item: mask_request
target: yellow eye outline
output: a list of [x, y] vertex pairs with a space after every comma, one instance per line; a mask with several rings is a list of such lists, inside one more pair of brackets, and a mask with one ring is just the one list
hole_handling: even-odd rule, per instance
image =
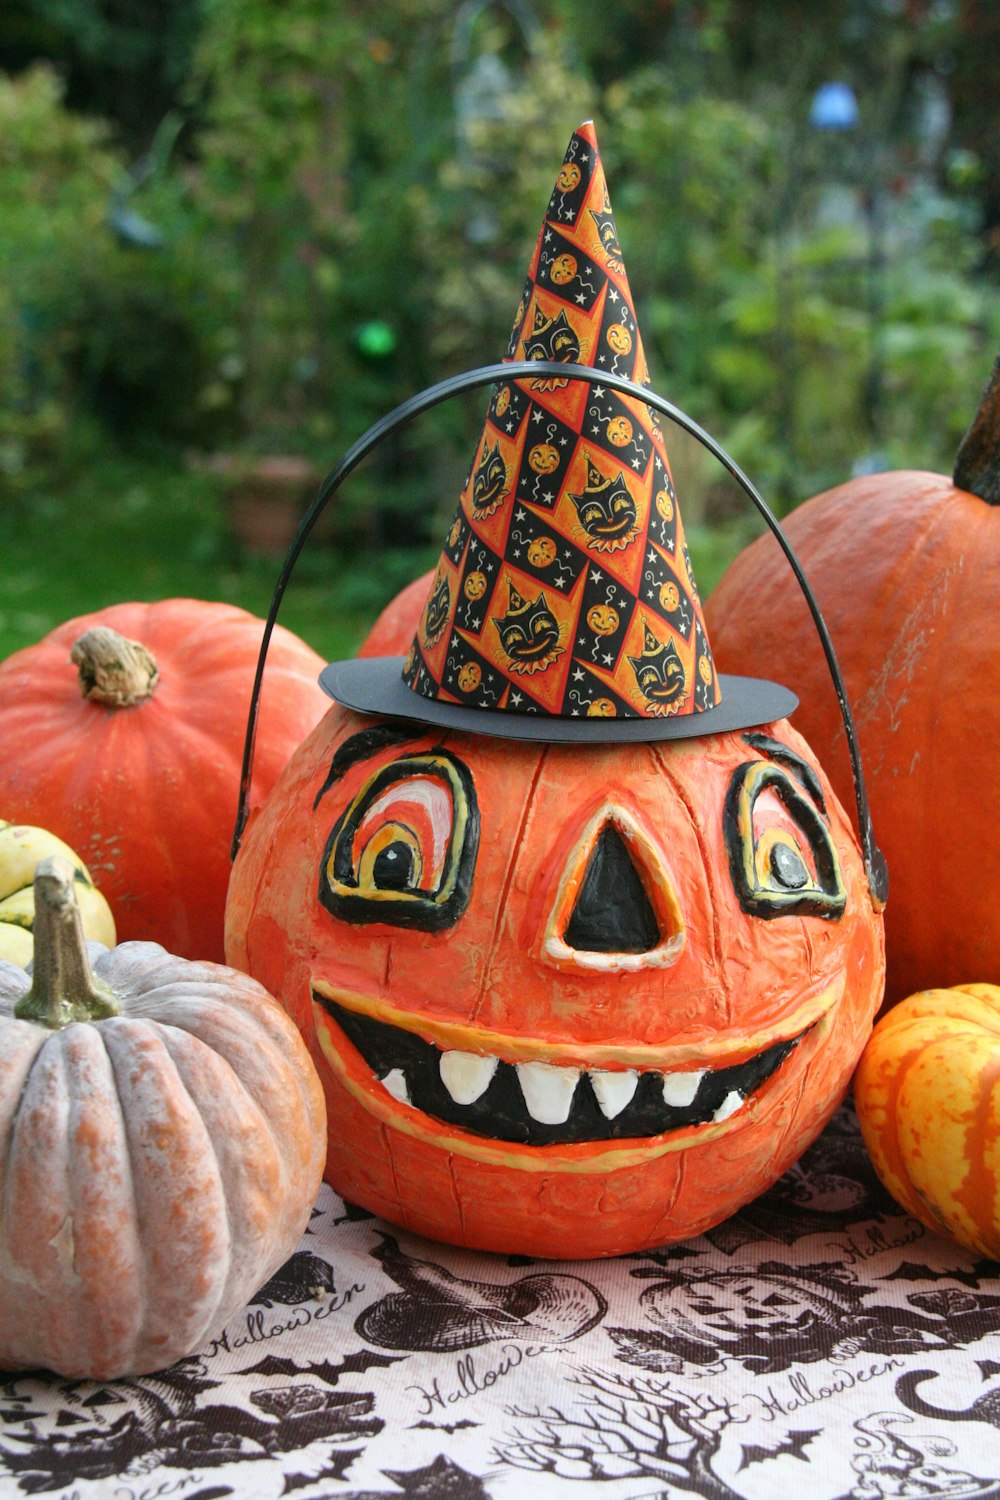
[[[366, 781], [337, 818], [326, 844], [320, 865], [318, 894], [321, 904], [334, 916], [353, 923], [380, 922], [435, 931], [451, 926], [468, 906], [479, 841], [479, 811], [471, 774], [461, 760], [442, 749], [403, 757], [380, 766]], [[393, 842], [405, 842], [416, 854], [416, 879], [423, 880], [427, 869], [417, 830], [395, 818], [378, 827], [357, 857], [354, 840], [369, 810], [394, 786], [404, 792], [407, 782], [430, 780], [444, 790], [450, 803], [450, 822], [440, 870], [433, 889], [415, 885], [402, 888], [376, 885], [374, 877], [377, 857]]]
[[[734, 887], [744, 912], [767, 919], [790, 915], [812, 915], [828, 920], [840, 920], [846, 905], [846, 893], [838, 858], [828, 824], [812, 800], [784, 769], [770, 762], [746, 762], [735, 770], [727, 792], [723, 815], [723, 829]], [[778, 797], [804, 840], [800, 843], [787, 828], [770, 827], [755, 836], [753, 812], [758, 797], [768, 788]], [[789, 887], [776, 882], [771, 861], [776, 847], [790, 848], [802, 862], [807, 878], [803, 884]], [[812, 856], [815, 878], [803, 853], [805, 847]]]

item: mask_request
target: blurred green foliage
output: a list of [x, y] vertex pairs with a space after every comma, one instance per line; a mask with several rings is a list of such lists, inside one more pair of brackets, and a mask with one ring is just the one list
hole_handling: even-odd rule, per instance
[[[571, 129], [594, 116], [654, 384], [715, 435], [782, 509], [866, 466], [948, 468], [1000, 341], [991, 209], [992, 138], [968, 100], [969, 48], [981, 48], [963, 0], [895, 7], [872, 0], [670, 3], [586, 0], [406, 0], [376, 8], [354, 0], [159, 0], [13, 0], [0, 27], [0, 231], [0, 487], [23, 516], [58, 499], [64, 529], [132, 463], [161, 465], [172, 480], [154, 491], [182, 537], [202, 536], [202, 563], [221, 558], [221, 485], [190, 459], [217, 451], [303, 454], [322, 472], [378, 417], [437, 378], [501, 357], [544, 205]], [[441, 406], [386, 444], [339, 495], [322, 568], [343, 567], [369, 615], [403, 578], [408, 547], [417, 571], [460, 487], [484, 402]], [[697, 449], [672, 442], [689, 529], [732, 519], [734, 488]], [[858, 97], [859, 127], [849, 132], [809, 128], [810, 99], [829, 78], [850, 81]]]

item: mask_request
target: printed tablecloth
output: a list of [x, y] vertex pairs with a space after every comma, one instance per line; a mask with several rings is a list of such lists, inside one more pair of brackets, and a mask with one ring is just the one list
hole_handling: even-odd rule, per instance
[[719, 1500], [876, 1500], [896, 1496], [1000, 1497], [1000, 1267], [937, 1237], [899, 1210], [877, 1183], [848, 1104], [811, 1149], [770, 1191], [711, 1233], [682, 1244], [605, 1261], [561, 1263], [462, 1251], [424, 1240], [350, 1207], [324, 1186], [300, 1249], [214, 1343], [159, 1375], [96, 1384], [42, 1375], [0, 1377], [0, 1495], [52, 1493], [66, 1500], [220, 1500], [231, 1495], [252, 1500], [500, 1500], [515, 1497], [597, 1500], [694, 1495]]

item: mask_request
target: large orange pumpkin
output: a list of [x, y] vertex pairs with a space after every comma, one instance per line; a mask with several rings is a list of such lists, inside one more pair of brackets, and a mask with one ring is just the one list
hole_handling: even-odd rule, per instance
[[[76, 850], [114, 911], [119, 939], [153, 939], [178, 956], [221, 961], [231, 831], [237, 802], [247, 712], [264, 622], [236, 606], [184, 598], [147, 603], [125, 603], [65, 622], [39, 642], [0, 662], [0, 807], [9, 820], [45, 827]], [[291, 753], [329, 707], [316, 680], [325, 662], [292, 632], [276, 628], [264, 682], [254, 793], [263, 799]]]
[[990, 1258], [1000, 1257], [1000, 986], [971, 984], [955, 988], [924, 991], [908, 997], [883, 1016], [863, 1052], [854, 1081], [860, 1125], [880, 1179], [901, 1205], [927, 1226]]
[[328, 1179], [344, 1196], [415, 1231], [469, 1246], [556, 1257], [615, 1254], [690, 1236], [727, 1216], [774, 1181], [821, 1130], [847, 1085], [883, 990], [882, 936], [853, 832], [807, 745], [784, 720], [757, 731], [658, 743], [547, 746], [358, 716], [337, 705], [296, 752], [264, 807], [252, 816], [233, 869], [227, 913], [228, 958], [280, 996], [308, 1040], [326, 1086], [329, 1116]]
[[[997, 370], [959, 455], [954, 477], [915, 471], [881, 473], [856, 479], [804, 503], [783, 524], [823, 611], [855, 714], [874, 822], [893, 879], [886, 916], [887, 1004], [919, 989], [960, 984], [976, 974], [995, 974], [1000, 956], [1000, 844], [992, 833], [1000, 824], [1000, 628], [997, 606], [1000, 548], [1000, 377]], [[840, 712], [811, 620], [778, 546], [768, 536], [753, 543], [731, 565], [707, 602], [706, 616], [720, 668], [737, 673], [761, 667], [798, 693], [801, 706], [795, 718], [846, 803], [851, 795], [851, 773], [844, 750]]]

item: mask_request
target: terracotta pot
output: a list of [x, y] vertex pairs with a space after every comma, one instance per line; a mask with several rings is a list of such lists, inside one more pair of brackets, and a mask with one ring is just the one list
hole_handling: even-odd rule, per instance
[[226, 485], [226, 510], [232, 533], [243, 550], [251, 555], [280, 556], [287, 552], [306, 507], [319, 482], [320, 474], [308, 459], [294, 455], [273, 455], [251, 458], [234, 455], [217, 455], [210, 463], [211, 470], [224, 478]]

